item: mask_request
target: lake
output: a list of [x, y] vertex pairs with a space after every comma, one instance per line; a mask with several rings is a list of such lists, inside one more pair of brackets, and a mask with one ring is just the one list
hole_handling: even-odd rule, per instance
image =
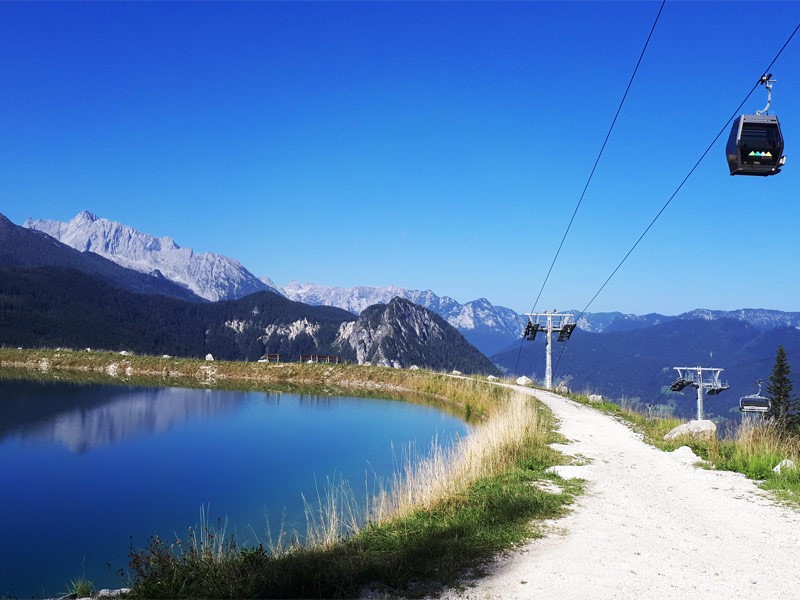
[[129, 547], [145, 547], [155, 533], [163, 539], [185, 538], [189, 526], [197, 527], [201, 505], [214, 520], [228, 518], [227, 530], [241, 542], [252, 544], [264, 539], [268, 521], [274, 533], [282, 526], [305, 533], [302, 494], [313, 500], [329, 479], [346, 480], [362, 497], [377, 477], [385, 478], [411, 442], [424, 454], [434, 437], [449, 440], [468, 432], [466, 423], [431, 406], [391, 400], [320, 395], [172, 388], [151, 388], [0, 379], [0, 596], [53, 597], [67, 590], [71, 580], [84, 576], [94, 582], [96, 588], [122, 586], [118, 570], [127, 568]]

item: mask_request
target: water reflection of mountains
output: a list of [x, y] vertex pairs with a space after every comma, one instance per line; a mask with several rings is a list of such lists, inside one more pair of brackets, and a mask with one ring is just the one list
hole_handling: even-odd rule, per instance
[[[112, 445], [123, 440], [161, 432], [194, 419], [209, 419], [240, 410], [255, 394], [263, 402], [278, 405], [282, 394], [278, 392], [242, 392], [223, 390], [206, 390], [175, 388], [148, 388], [108, 385], [6, 380], [0, 382], [0, 443], [9, 438], [35, 443], [49, 442], [62, 444], [74, 452], [83, 452], [99, 446]], [[332, 396], [311, 394], [296, 394], [299, 404], [317, 410], [329, 410], [336, 401]]]
[[[194, 419], [208, 419], [240, 410], [253, 393], [218, 390], [207, 390], [172, 388], [144, 388], [103, 385], [81, 385], [58, 382], [0, 381], [0, 443], [9, 438], [36, 443], [49, 442], [60, 443], [75, 452], [83, 452], [98, 446], [111, 445], [125, 439], [166, 431], [173, 427]], [[280, 393], [258, 393], [262, 401], [278, 404]], [[314, 405], [327, 406], [330, 400], [320, 401], [316, 399], [310, 400]]]

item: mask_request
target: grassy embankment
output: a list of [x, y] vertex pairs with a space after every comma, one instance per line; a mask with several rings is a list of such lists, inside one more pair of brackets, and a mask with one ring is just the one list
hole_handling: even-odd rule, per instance
[[771, 470], [784, 459], [790, 459], [800, 467], [800, 438], [797, 433], [788, 432], [778, 427], [776, 423], [754, 418], [746, 419], [736, 430], [712, 439], [681, 438], [674, 440], [664, 440], [664, 435], [683, 422], [676, 418], [650, 418], [627, 407], [608, 402], [591, 403], [586, 396], [572, 395], [573, 399], [623, 419], [633, 425], [649, 443], [666, 451], [671, 451], [685, 445], [690, 447], [697, 455], [712, 464], [708, 467], [741, 473], [758, 482], [762, 488], [774, 491], [778, 497], [800, 507], [800, 468], [787, 470], [778, 475]]
[[419, 597], [456, 582], [460, 576], [494, 554], [539, 534], [536, 521], [561, 515], [580, 488], [580, 482], [565, 481], [545, 470], [565, 459], [547, 445], [555, 439], [552, 416], [543, 407], [504, 388], [480, 381], [459, 379], [436, 373], [344, 365], [267, 364], [213, 362], [66, 351], [0, 350], [0, 368], [22, 370], [46, 378], [89, 378], [143, 384], [233, 387], [253, 389], [301, 385], [321, 390], [413, 393], [448, 404], [476, 424], [472, 434], [451, 448], [436, 447], [427, 460], [406, 462], [389, 483], [364, 506], [356, 506], [346, 488], [336, 486], [307, 508], [308, 529], [301, 544], [299, 535], [285, 532], [265, 536], [260, 546], [242, 548], [220, 528], [211, 527], [205, 519], [182, 540], [153, 539], [149, 547], [132, 551], [130, 569], [134, 596], [140, 597], [297, 597], [314, 598], [357, 597], [364, 587]]

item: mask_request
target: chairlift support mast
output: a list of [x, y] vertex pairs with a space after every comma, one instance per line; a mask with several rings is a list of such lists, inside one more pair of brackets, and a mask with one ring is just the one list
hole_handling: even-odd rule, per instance
[[534, 341], [538, 332], [542, 331], [546, 336], [546, 356], [545, 389], [553, 390], [552, 377], [552, 333], [558, 333], [558, 342], [567, 342], [577, 325], [573, 321], [574, 316], [570, 313], [559, 313], [554, 309], [552, 312], [532, 313], [525, 314], [530, 318], [523, 334], [525, 340]]
[[703, 408], [704, 397], [706, 392], [710, 395], [714, 395], [726, 390], [730, 387], [727, 383], [723, 383], [720, 378], [723, 368], [707, 368], [699, 367], [672, 367], [678, 372], [678, 379], [669, 387], [674, 391], [680, 391], [684, 388], [689, 386], [697, 388], [697, 419], [701, 421], [704, 417]]

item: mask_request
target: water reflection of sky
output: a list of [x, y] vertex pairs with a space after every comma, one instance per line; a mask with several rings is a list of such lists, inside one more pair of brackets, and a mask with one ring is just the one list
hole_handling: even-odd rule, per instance
[[230, 531], [251, 542], [265, 535], [268, 515], [270, 528], [304, 528], [301, 493], [312, 499], [328, 478], [347, 479], [355, 490], [365, 490], [376, 477], [387, 477], [392, 469], [393, 451], [412, 443], [425, 450], [433, 438], [465, 434], [465, 424], [433, 408], [404, 402], [358, 398], [254, 392], [0, 381], [0, 470], [7, 492], [0, 496], [3, 535], [0, 539], [0, 594], [57, 596], [71, 579], [85, 573], [103, 588], [121, 585], [115, 570], [126, 566], [129, 543], [142, 547], [154, 532], [168, 538], [197, 523], [200, 504], [210, 506], [211, 517], [228, 517]]

